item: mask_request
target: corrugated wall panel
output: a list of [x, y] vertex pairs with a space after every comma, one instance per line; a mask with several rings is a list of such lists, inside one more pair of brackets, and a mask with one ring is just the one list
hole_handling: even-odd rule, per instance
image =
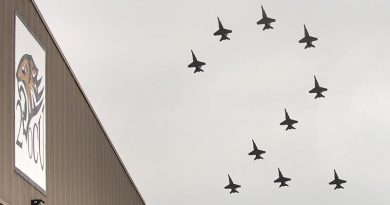
[[[84, 95], [62, 55], [51, 36], [34, 5], [30, 0], [0, 0], [0, 119], [0, 198], [12, 205], [29, 205], [32, 198], [43, 198], [48, 204], [63, 205], [71, 204], [94, 205], [113, 204], [140, 205], [144, 204], [143, 199], [138, 193], [105, 133]], [[47, 152], [46, 162], [47, 166], [47, 197], [41, 193], [14, 171], [14, 39], [15, 10], [46, 49], [46, 117], [47, 125], [46, 130]]]
[[[4, 113], [6, 107], [5, 105], [6, 101], [5, 97], [6, 89], [6, 82], [7, 82], [5, 78], [6, 74], [4, 69], [7, 64], [5, 61], [6, 57], [5, 55], [6, 51], [6, 38], [7, 38], [5, 30], [6, 28], [6, 12], [7, 8], [6, 1], [0, 1], [0, 69], [0, 113]], [[0, 176], [0, 181], [5, 182], [6, 178], [6, 157], [7, 151], [5, 147], [6, 143], [5, 137], [0, 137], [0, 173], [5, 173]], [[5, 183], [0, 184], [0, 196], [5, 195]], [[6, 123], [6, 115], [4, 114], [0, 116], [0, 123], [3, 125]], [[0, 132], [1, 136], [5, 136], [6, 134], [5, 126], [1, 126]]]

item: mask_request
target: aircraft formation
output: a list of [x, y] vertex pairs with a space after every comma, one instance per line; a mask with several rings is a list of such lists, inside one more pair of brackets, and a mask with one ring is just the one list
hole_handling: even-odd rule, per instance
[[[217, 17], [218, 23], [218, 30], [212, 35], [216, 36], [220, 36], [219, 41], [230, 40], [228, 34], [232, 33], [232, 30], [225, 28], [222, 23], [219, 17]], [[263, 31], [274, 28], [270, 25], [276, 21], [276, 19], [268, 17], [265, 11], [263, 6], [261, 5], [262, 17], [258, 22], [257, 20], [257, 25], [264, 25]], [[306, 44], [305, 45], [304, 49], [315, 48], [313, 42], [319, 39], [310, 35], [305, 24], [304, 25], [304, 37], [297, 42]], [[316, 94], [314, 99], [320, 98], [324, 98], [323, 92], [327, 91], [327, 88], [321, 87], [315, 75], [314, 77], [314, 88], [309, 91], [310, 95], [312, 93]], [[198, 61], [193, 51], [191, 50], [193, 62], [188, 65], [189, 68], [195, 68], [194, 73], [201, 72], [205, 72], [200, 68], [207, 64], [203, 62]], [[296, 129], [293, 125], [299, 122], [291, 118], [288, 113], [286, 109], [284, 109], [285, 116], [285, 120], [280, 123], [281, 126], [287, 125], [285, 130]], [[249, 152], [247, 155], [254, 156], [254, 160], [263, 159], [261, 155], [266, 153], [265, 151], [258, 149], [258, 148], [254, 140], [252, 140], [253, 151]], [[282, 173], [278, 167], [278, 178], [274, 180], [274, 183], [280, 183], [279, 188], [289, 186], [287, 182], [291, 181], [291, 178], [285, 177]], [[328, 183], [331, 185], [336, 185], [334, 189], [345, 189], [341, 185], [346, 182], [346, 180], [340, 179], [337, 174], [335, 169], [334, 172], [334, 180]], [[229, 184], [223, 188], [230, 189], [230, 194], [235, 193], [239, 193], [237, 189], [242, 186], [238, 184], [235, 184], [229, 174], [228, 175]]]
[[[252, 140], [253, 151], [249, 152], [248, 155], [250, 155], [255, 156], [254, 160], [263, 159], [264, 159], [261, 155], [266, 153], [266, 151], [260, 150], [257, 146], [254, 140]], [[291, 181], [291, 178], [285, 177], [282, 173], [279, 167], [278, 170], [278, 178], [274, 180], [274, 183], [280, 183], [279, 188], [283, 187], [288, 186], [287, 182]], [[335, 179], [330, 182], [329, 181], [329, 185], [336, 185], [334, 189], [344, 189], [344, 187], [340, 185], [347, 182], [348, 181], [339, 178], [337, 173], [335, 169], [334, 171], [334, 178]], [[235, 193], [239, 193], [237, 189], [241, 187], [241, 185], [237, 184], [235, 184], [229, 174], [228, 173], [229, 184], [223, 188], [228, 189], [230, 189], [230, 194]]]
[[[334, 189], [344, 189], [344, 187], [340, 185], [347, 182], [346, 181], [338, 177], [336, 170], [334, 170], [334, 180], [330, 182], [329, 181], [329, 185], [336, 185]], [[291, 181], [291, 179], [283, 176], [283, 175], [279, 168], [278, 169], [278, 178], [274, 180], [274, 183], [280, 183], [279, 187], [290, 186], [285, 182]], [[230, 194], [235, 193], [240, 193], [236, 190], [242, 186], [234, 183], [233, 182], [229, 174], [228, 176], [229, 180], [229, 183], [226, 187], [225, 185], [225, 189], [231, 189]], [[255, 160], [257, 159], [259, 158], [255, 158]], [[263, 151], [262, 151], [262, 152], [266, 153]], [[249, 153], [250, 155], [252, 154], [250, 153]], [[262, 157], [261, 159], [263, 159]]]
[[[232, 33], [232, 30], [224, 28], [224, 27], [219, 17], [217, 17], [219, 29], [212, 35], [217, 36], [221, 36], [219, 41], [230, 40], [228, 36], [228, 34]], [[262, 17], [258, 22], [257, 20], [257, 25], [264, 25], [263, 30], [272, 29], [271, 23], [277, 22], [275, 21], [277, 20], [269, 17], [268, 17], [263, 7], [264, 6], [261, 6], [262, 12]], [[313, 42], [318, 40], [318, 38], [311, 36], [310, 35], [307, 29], [305, 23], [304, 26], [304, 37], [300, 40], [297, 42], [302, 43], [306, 43], [305, 48], [304, 46], [305, 49], [310, 48], [316, 48], [313, 44]], [[194, 61], [187, 66], [190, 68], [196, 67], [194, 73], [200, 72], [204, 72], [200, 67], [207, 64], [203, 63], [205, 62], [198, 61], [194, 54], [192, 50], [191, 51], [193, 60]]]

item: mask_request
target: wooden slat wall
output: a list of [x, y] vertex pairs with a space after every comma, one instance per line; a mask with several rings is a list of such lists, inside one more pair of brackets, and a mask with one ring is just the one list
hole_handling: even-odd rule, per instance
[[[0, 198], [11, 205], [29, 205], [32, 198], [40, 198], [50, 205], [66, 205], [70, 204], [83, 205], [143, 205], [144, 201], [133, 184], [106, 135], [79, 86], [62, 55], [40, 17], [31, 0], [0, 0]], [[47, 196], [42, 194], [14, 171], [14, 59], [15, 11], [19, 12], [20, 16], [46, 49], [47, 64], [46, 69], [46, 131], [47, 155], [46, 159], [47, 167]]]

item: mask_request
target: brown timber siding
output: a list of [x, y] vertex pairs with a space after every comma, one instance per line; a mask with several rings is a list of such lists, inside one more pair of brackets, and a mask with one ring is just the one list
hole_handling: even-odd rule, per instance
[[[43, 199], [48, 205], [67, 205], [71, 204], [80, 205], [141, 205], [145, 204], [142, 197], [130, 177], [80, 86], [34, 2], [30, 0], [0, 0], [0, 203], [7, 203], [11, 205], [30, 205], [31, 199], [36, 198]], [[14, 68], [15, 11], [30, 30], [43, 45], [46, 50], [46, 137], [47, 191], [45, 196], [15, 172], [14, 163]]]

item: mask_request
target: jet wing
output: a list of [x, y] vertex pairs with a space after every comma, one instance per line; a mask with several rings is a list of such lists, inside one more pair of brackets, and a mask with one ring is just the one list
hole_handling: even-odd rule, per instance
[[224, 35], [228, 34], [232, 32], [232, 30], [226, 29], [220, 29], [214, 33], [214, 36], [220, 35]]
[[258, 25], [262, 24], [266, 24], [267, 22], [265, 18], [263, 18], [257, 22]]
[[232, 32], [232, 30], [227, 29], [223, 29], [223, 32], [226, 34], [228, 34]]
[[306, 36], [300, 40], [299, 39], [299, 43], [305, 43], [309, 42], [308, 38]]
[[205, 65], [205, 63], [200, 61], [195, 61], [197, 62], [193, 62], [188, 65], [189, 68], [194, 67], [200, 67], [204, 65]]
[[290, 180], [292, 179], [284, 177], [280, 177], [273, 182], [278, 183], [280, 183], [278, 182], [283, 183], [288, 181], [292, 181]]
[[298, 123], [298, 121], [290, 119], [286, 120], [284, 120], [284, 121], [279, 124], [281, 125], [286, 125]]
[[233, 188], [231, 184], [228, 185], [223, 188], [228, 189], [232, 189]]
[[273, 181], [276, 183], [283, 182], [283, 178], [279, 177], [279, 178]]
[[223, 31], [224, 30], [220, 29], [214, 33], [214, 36], [220, 35], [224, 35]]
[[320, 91], [327, 91], [328, 89], [327, 88], [319, 87]]
[[308, 92], [310, 93], [317, 93], [317, 88], [313, 88], [313, 89]]
[[281, 125], [288, 125], [288, 121], [286, 120], [284, 120], [284, 121], [279, 124]]
[[345, 183], [346, 183], [346, 180], [339, 179], [339, 183], [342, 183], [340, 184]]
[[334, 180], [330, 182], [329, 185], [337, 184], [337, 182], [338, 181]]
[[315, 87], [317, 88], [313, 88], [313, 89], [308, 92], [310, 93], [314, 93], [327, 91], [327, 88], [319, 87]]
[[298, 121], [290, 119], [290, 123], [293, 124], [298, 123]]
[[240, 185], [234, 184], [230, 184], [224, 187], [226, 189], [236, 189], [242, 187]]
[[308, 37], [309, 39], [309, 41], [317, 41], [318, 39], [318, 38], [310, 36]]
[[267, 18], [263, 18], [257, 22], [258, 26], [260, 24], [269, 24], [275, 22], [276, 20], [272, 18], [268, 18], [267, 16]]
[[189, 68], [194, 67], [195, 67], [195, 62], [193, 62], [188, 65]]
[[249, 153], [247, 154], [250, 155], [256, 155], [256, 150], [254, 150]]
[[304, 43], [316, 41], [318, 40], [318, 38], [310, 36], [306, 36], [300, 40], [299, 39], [299, 43]]
[[276, 21], [276, 20], [272, 18], [268, 18], [271, 24], [272, 23]]

